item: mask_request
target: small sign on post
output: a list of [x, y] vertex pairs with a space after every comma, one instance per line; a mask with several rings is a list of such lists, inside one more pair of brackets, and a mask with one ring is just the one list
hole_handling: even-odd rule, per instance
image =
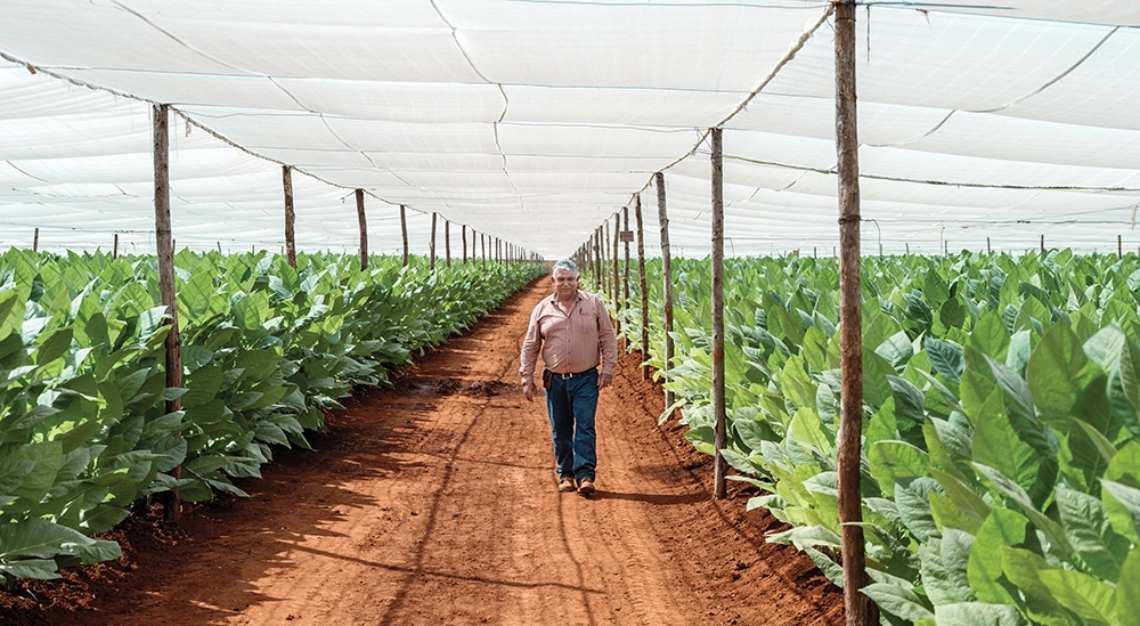
[[620, 232], [620, 241], [625, 242], [631, 242], [635, 241], [635, 236], [633, 230], [624, 230]]

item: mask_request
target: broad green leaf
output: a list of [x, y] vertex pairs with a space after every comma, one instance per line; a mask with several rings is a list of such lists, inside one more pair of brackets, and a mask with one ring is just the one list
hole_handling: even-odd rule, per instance
[[964, 602], [935, 607], [935, 620], [938, 626], [1021, 626], [1025, 624], [1018, 612], [1012, 606], [974, 602]]
[[1019, 438], [1005, 415], [995, 414], [976, 421], [972, 443], [973, 457], [977, 462], [991, 466], [1012, 479], [1027, 492], [1032, 489], [1037, 480], [1040, 467], [1040, 459], [1035, 450]]
[[1048, 329], [1030, 356], [1026, 376], [1035, 406], [1044, 413], [1056, 415], [1067, 415], [1073, 407], [1088, 378], [1085, 368], [1088, 362], [1078, 339], [1067, 323], [1059, 322]]
[[1119, 575], [1120, 568], [1124, 555], [1119, 551], [1127, 548], [1127, 542], [1113, 531], [1101, 502], [1096, 498], [1061, 485], [1056, 489], [1056, 501], [1062, 524], [1070, 544], [1088, 573], [1104, 580], [1116, 580]]
[[1118, 482], [1102, 479], [1103, 494], [1102, 494], [1106, 510], [1112, 525], [1116, 532], [1130, 538], [1135, 542], [1140, 534], [1140, 490]]
[[1120, 626], [1140, 626], [1140, 548], [1134, 546], [1124, 560], [1120, 575], [1117, 581], [1114, 601], [1116, 612], [1116, 623]]
[[871, 471], [877, 480], [884, 494], [890, 495], [894, 493], [895, 484], [901, 481], [926, 475], [928, 466], [927, 454], [919, 448], [904, 441], [892, 440], [884, 440], [875, 443], [868, 452], [868, 457], [871, 467]]
[[944, 530], [941, 540], [929, 539], [921, 545], [919, 552], [923, 586], [932, 603], [936, 606], [973, 601], [975, 597], [970, 587], [967, 571], [969, 556], [973, 538], [969, 533], [949, 528]]
[[937, 492], [939, 486], [937, 482], [930, 478], [922, 477], [905, 481], [896, 484], [894, 491], [895, 502], [900, 516], [908, 530], [921, 541], [925, 541], [936, 535], [938, 531], [934, 521], [930, 505], [930, 495]]
[[1088, 624], [1108, 626], [1113, 625], [1113, 617], [1116, 613], [1114, 588], [1110, 585], [1084, 573], [1057, 569], [1039, 571], [1039, 578], [1052, 594], [1055, 600], [1066, 608], [1072, 611]]
[[1003, 568], [1002, 547], [1019, 545], [1025, 540], [1027, 521], [1023, 516], [1007, 509], [995, 507], [979, 528], [972, 545], [968, 561], [967, 571], [970, 587], [982, 602], [1010, 603], [1014, 601], [1011, 589], [1002, 580]]
[[932, 619], [934, 614], [930, 607], [923, 602], [921, 598], [912, 591], [899, 585], [883, 583], [873, 583], [861, 589], [861, 592], [869, 597], [883, 610], [903, 619], [915, 621], [923, 619]]

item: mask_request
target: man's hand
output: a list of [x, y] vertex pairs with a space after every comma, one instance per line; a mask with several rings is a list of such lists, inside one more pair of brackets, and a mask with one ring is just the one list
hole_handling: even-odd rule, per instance
[[522, 384], [522, 389], [524, 397], [529, 401], [533, 401], [535, 394], [535, 386], [533, 381], [527, 381]]
[[613, 379], [613, 373], [604, 373], [599, 375], [598, 380], [598, 388], [601, 389], [612, 385]]

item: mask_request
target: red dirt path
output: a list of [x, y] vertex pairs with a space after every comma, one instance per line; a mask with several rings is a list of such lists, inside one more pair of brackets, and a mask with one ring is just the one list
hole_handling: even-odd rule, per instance
[[[189, 514], [172, 538], [153, 522], [135, 520], [116, 535], [128, 544], [124, 562], [70, 575], [67, 581], [30, 586], [46, 600], [27, 609], [0, 611], [0, 621], [86, 625], [315, 624], [755, 624], [818, 625], [842, 623], [842, 598], [805, 557], [786, 547], [763, 543], [763, 533], [780, 527], [766, 512], [744, 513], [742, 492], [719, 505], [708, 498], [709, 464], [684, 441], [677, 426], [656, 427], [662, 404], [660, 389], [640, 379], [636, 355], [623, 356], [614, 387], [603, 392], [599, 409], [599, 493], [591, 500], [554, 490], [548, 421], [541, 400], [529, 404], [517, 391], [518, 346], [531, 308], [546, 292], [545, 281], [525, 289], [469, 332], [425, 356], [393, 389], [368, 394], [331, 419], [329, 433], [315, 439], [316, 452], [292, 451], [265, 469], [264, 480], [242, 482], [252, 499], [218, 502]], [[44, 606], [54, 599], [69, 608]]]

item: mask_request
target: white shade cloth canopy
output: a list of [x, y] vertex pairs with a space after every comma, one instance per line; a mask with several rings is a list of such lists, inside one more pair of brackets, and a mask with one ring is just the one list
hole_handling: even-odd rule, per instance
[[[657, 254], [658, 224], [653, 172], [665, 171], [673, 253], [701, 257], [709, 251], [710, 171], [706, 129], [723, 124], [727, 254], [831, 253], [837, 241], [832, 28], [828, 2], [801, 0], [347, 0], [337, 1], [5, 0], [0, 16], [0, 245], [29, 245], [37, 227], [41, 249], [106, 249], [116, 232], [125, 251], [153, 252], [151, 102], [172, 105], [171, 212], [178, 247], [276, 250], [284, 240], [281, 164], [293, 165], [298, 247], [353, 252], [358, 239], [353, 188], [365, 188], [372, 251], [394, 253], [401, 248], [398, 204], [407, 205], [412, 251], [427, 252], [431, 211], [451, 222], [451, 255], [460, 256], [460, 223], [549, 257], [568, 254], [640, 191], [649, 254]], [[868, 2], [857, 10], [859, 126], [864, 252], [927, 252], [963, 248], [1023, 251], [1045, 242], [1082, 251], [1115, 250], [1119, 234], [1130, 248], [1140, 242], [1135, 223], [1140, 191], [1140, 5], [1132, 1], [960, 0], [949, 2]]]

